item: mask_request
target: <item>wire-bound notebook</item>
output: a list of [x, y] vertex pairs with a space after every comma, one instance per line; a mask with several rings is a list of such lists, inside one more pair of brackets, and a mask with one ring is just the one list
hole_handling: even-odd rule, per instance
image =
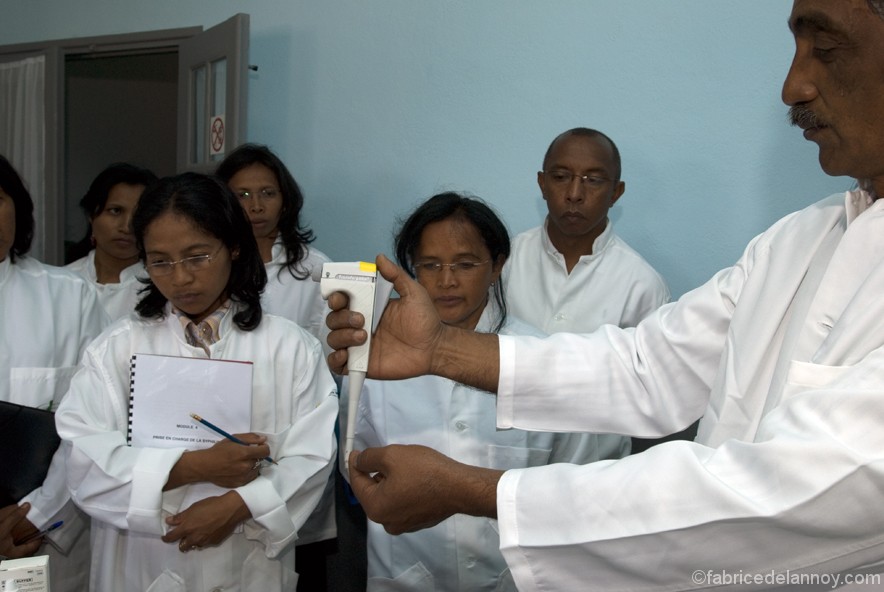
[[223, 438], [189, 417], [191, 413], [196, 413], [232, 434], [249, 432], [251, 419], [252, 363], [248, 362], [136, 353], [131, 358], [128, 441], [131, 446], [164, 448], [183, 447], [192, 450], [206, 448]]
[[[131, 359], [129, 414], [129, 444], [136, 447], [204, 449], [223, 438], [191, 418], [190, 413], [196, 413], [232, 434], [250, 432], [253, 364], [249, 362], [136, 353]], [[223, 494], [226, 490], [206, 481], [183, 486], [164, 495], [164, 510], [173, 514], [187, 508], [198, 500]]]

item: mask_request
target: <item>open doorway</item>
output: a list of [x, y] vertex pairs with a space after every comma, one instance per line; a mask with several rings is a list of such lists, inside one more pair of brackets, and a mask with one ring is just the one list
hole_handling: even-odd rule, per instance
[[65, 92], [64, 201], [64, 236], [65, 262], [71, 262], [67, 255], [69, 246], [82, 238], [88, 226], [78, 206], [78, 202], [95, 176], [109, 164], [120, 161], [128, 162], [150, 169], [160, 176], [172, 175], [176, 172], [178, 51], [111, 56], [71, 55], [65, 59]]
[[44, 134], [23, 134], [14, 138], [0, 138], [0, 152], [9, 152], [30, 141], [39, 146], [27, 167], [10, 158], [16, 169], [31, 171], [31, 176], [23, 174], [34, 198], [35, 212], [39, 212], [31, 254], [49, 264], [63, 264], [67, 245], [82, 238], [86, 225], [77, 203], [96, 174], [112, 162], [129, 161], [151, 169], [160, 176], [187, 170], [212, 171], [223, 154], [246, 140], [246, 119], [249, 15], [238, 14], [207, 30], [196, 27], [0, 46], [0, 65], [36, 59], [45, 62], [40, 101], [29, 101], [29, 108], [42, 104]]

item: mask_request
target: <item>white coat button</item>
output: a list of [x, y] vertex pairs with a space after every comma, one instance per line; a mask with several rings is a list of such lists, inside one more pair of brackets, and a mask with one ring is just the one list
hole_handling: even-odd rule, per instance
[[563, 313], [558, 313], [554, 316], [554, 320], [559, 321], [563, 321], [567, 318], [566, 317]]
[[457, 421], [455, 425], [457, 429], [457, 430], [462, 431], [466, 430], [468, 426], [465, 422], [461, 421]]
[[464, 565], [468, 568], [472, 568], [476, 566], [476, 561], [475, 557], [471, 556], [469, 556], [466, 561]]

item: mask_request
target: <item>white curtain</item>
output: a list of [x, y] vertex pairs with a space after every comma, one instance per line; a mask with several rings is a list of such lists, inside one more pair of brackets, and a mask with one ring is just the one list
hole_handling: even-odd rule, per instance
[[45, 95], [44, 91], [45, 69], [45, 56], [27, 58], [19, 61], [0, 63], [0, 152], [11, 162], [23, 179], [34, 202], [34, 215], [36, 222], [34, 241], [29, 255], [43, 260], [44, 251], [46, 210], [45, 181]]

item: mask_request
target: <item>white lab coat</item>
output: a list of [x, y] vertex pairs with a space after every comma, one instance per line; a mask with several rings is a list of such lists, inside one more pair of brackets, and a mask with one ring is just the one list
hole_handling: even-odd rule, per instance
[[564, 257], [550, 241], [547, 230], [548, 222], [519, 234], [512, 240], [512, 252], [504, 267], [503, 276], [508, 306], [513, 314], [549, 334], [560, 332], [585, 333], [594, 331], [604, 323], [630, 328], [670, 299], [670, 292], [664, 280], [648, 262], [616, 235], [610, 222], [594, 242], [592, 254], [582, 256], [569, 274]]
[[562, 465], [506, 472], [497, 488], [502, 550], [521, 590], [682, 590], [703, 588], [708, 582], [694, 570], [764, 574], [772, 571], [831, 573], [884, 561], [884, 513], [880, 512], [884, 477], [884, 200], [878, 200], [859, 216], [869, 197], [859, 191], [832, 197], [784, 218], [751, 242], [738, 262], [674, 303], [664, 306], [630, 331], [607, 326], [591, 336], [558, 334], [545, 341], [501, 337], [498, 425], [535, 429], [627, 431], [642, 437], [677, 431], [703, 415], [696, 442], [672, 441], [623, 460], [578, 467]]
[[[326, 355], [332, 351], [326, 340], [329, 330], [325, 322], [325, 317], [330, 310], [321, 295], [319, 282], [313, 280], [309, 274], [315, 268], [330, 260], [325, 254], [309, 246], [307, 255], [299, 267], [309, 273], [305, 279], [296, 279], [285, 265], [285, 250], [281, 239], [277, 239], [272, 248], [272, 259], [265, 264], [268, 280], [267, 285], [262, 295], [262, 306], [266, 312], [286, 318], [296, 323], [319, 339]], [[299, 532], [298, 545], [302, 545], [335, 538], [337, 534], [335, 513], [334, 478], [332, 474], [321, 499], [314, 512]]]
[[98, 294], [99, 300], [112, 321], [133, 313], [138, 300], [138, 291], [146, 286], [138, 280], [147, 277], [147, 273], [142, 263], [138, 262], [121, 271], [119, 283], [102, 284], [97, 282], [97, 274], [95, 266], [95, 250], [93, 249], [85, 256], [65, 266], [65, 268], [81, 276], [93, 284]]
[[[466, 464], [504, 470], [562, 462], [584, 463], [599, 459], [594, 437], [587, 434], [558, 434], [495, 429], [495, 396], [435, 375], [399, 381], [366, 380], [361, 394], [356, 427], [355, 449], [393, 444], [423, 444]], [[424, 592], [516, 590], [500, 550], [496, 520], [457, 514], [435, 526], [418, 532], [392, 536], [380, 525], [369, 521], [367, 538], [368, 578], [367, 591], [372, 592], [402, 590]], [[510, 316], [500, 333], [510, 335], [543, 335], [532, 327]], [[475, 329], [480, 332], [490, 332], [496, 321], [496, 306], [492, 302], [485, 309]], [[346, 379], [342, 391], [342, 425], [347, 416]]]
[[163, 320], [122, 319], [109, 328], [87, 350], [66, 398], [56, 415], [60, 436], [72, 445], [68, 461], [68, 481], [73, 498], [92, 518], [92, 590], [204, 591], [214, 589], [268, 592], [294, 589], [297, 577], [293, 570], [296, 533], [316, 505], [332, 466], [336, 446], [333, 430], [337, 409], [335, 387], [317, 340], [287, 320], [265, 314], [257, 329], [247, 332], [234, 327], [234, 307], [222, 320], [219, 341], [210, 346], [211, 358], [253, 361], [252, 430], [267, 436], [273, 458], [280, 464], [263, 468], [260, 477], [237, 490], [254, 516], [218, 546], [183, 554], [176, 545], [160, 541], [166, 530], [164, 519], [185, 508], [178, 507], [188, 487], [162, 492], [169, 473], [185, 449], [134, 448], [126, 445], [130, 358], [133, 353], [156, 353], [206, 358], [204, 350], [186, 344], [180, 320], [167, 309]]
[[[594, 241], [592, 254], [581, 256], [569, 274], [564, 257], [552, 243], [548, 235], [548, 219], [544, 224], [519, 234], [512, 241], [512, 252], [503, 270], [503, 278], [508, 305], [513, 314], [549, 334], [561, 332], [590, 333], [606, 323], [623, 327], [633, 327], [649, 314], [670, 300], [670, 292], [661, 275], [645, 260], [614, 233], [611, 221]], [[600, 434], [595, 437], [604, 458], [616, 458], [614, 451], [631, 446], [630, 438], [611, 434]]]
[[[46, 409], [55, 409], [63, 398], [82, 352], [108, 323], [92, 286], [77, 276], [60, 268], [49, 266], [28, 257], [18, 258], [13, 265], [8, 256], [0, 266], [0, 400]], [[66, 485], [64, 452], [59, 448], [42, 487], [28, 494], [22, 501], [33, 504], [27, 518], [38, 528], [42, 529], [58, 519], [64, 519], [65, 525], [47, 537], [51, 543], [43, 545], [37, 553], [50, 555], [50, 569], [54, 592], [80, 591], [88, 579], [88, 522], [71, 503]]]

